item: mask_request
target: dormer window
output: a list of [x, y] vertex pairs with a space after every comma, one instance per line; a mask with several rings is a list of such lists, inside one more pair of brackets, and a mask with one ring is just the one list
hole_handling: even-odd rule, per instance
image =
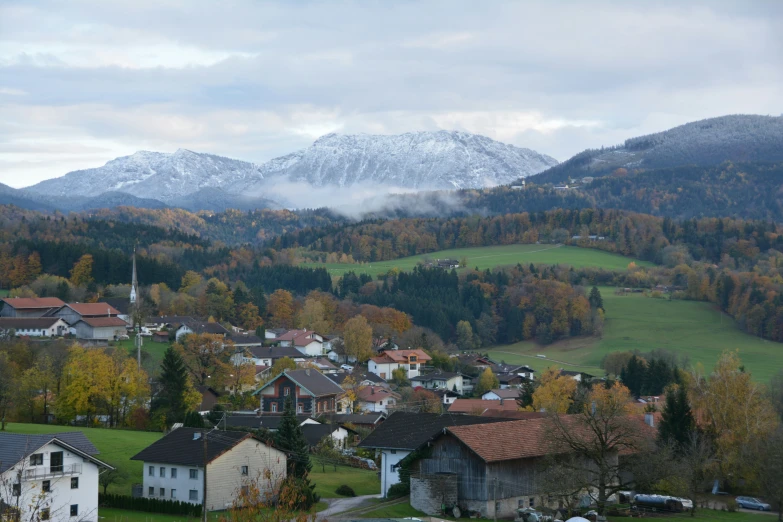
[[409, 358], [409, 362], [414, 363], [418, 362], [417, 361], [417, 356], [415, 355], [411, 355]]

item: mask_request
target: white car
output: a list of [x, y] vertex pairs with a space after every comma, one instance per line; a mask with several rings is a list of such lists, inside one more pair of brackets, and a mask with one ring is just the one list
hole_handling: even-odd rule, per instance
[[344, 371], [352, 372], [354, 369], [354, 367], [346, 364], [342, 364], [344, 365], [341, 365], [341, 369], [346, 370]]

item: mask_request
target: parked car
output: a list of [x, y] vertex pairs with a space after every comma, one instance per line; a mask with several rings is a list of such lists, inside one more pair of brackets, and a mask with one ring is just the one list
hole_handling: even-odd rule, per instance
[[350, 365], [344, 364], [342, 366], [341, 364], [341, 369], [346, 370], [344, 371], [352, 372], [354, 369], [354, 367]]
[[746, 509], [756, 510], [763, 511], [770, 511], [772, 506], [756, 498], [752, 497], [740, 496], [741, 497], [736, 497], [736, 501], [739, 507]]

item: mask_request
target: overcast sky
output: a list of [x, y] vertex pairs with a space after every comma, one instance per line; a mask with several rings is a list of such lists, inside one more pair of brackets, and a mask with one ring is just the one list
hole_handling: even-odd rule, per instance
[[3, 0], [0, 4], [0, 181], [18, 188], [141, 150], [172, 152], [180, 147], [258, 162], [299, 149], [328, 132], [392, 134], [418, 130], [460, 129], [537, 150], [563, 160], [586, 148], [619, 143], [625, 138], [661, 130], [693, 120], [733, 113], [782, 114], [783, 106], [783, 1], [738, 2], [522, 2], [286, 1], [112, 0], [43, 2]]

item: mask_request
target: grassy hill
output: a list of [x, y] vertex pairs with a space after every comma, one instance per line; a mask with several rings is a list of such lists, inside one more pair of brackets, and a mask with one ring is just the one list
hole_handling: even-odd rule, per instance
[[304, 266], [324, 267], [334, 276], [339, 276], [346, 272], [366, 273], [373, 276], [387, 272], [394, 267], [404, 271], [409, 271], [426, 259], [452, 259], [461, 260], [467, 257], [467, 267], [484, 269], [507, 265], [537, 263], [552, 264], [566, 264], [576, 267], [594, 266], [612, 270], [625, 269], [630, 262], [645, 266], [653, 266], [648, 262], [637, 260], [598, 250], [568, 246], [533, 244], [516, 244], [499, 246], [452, 249], [376, 263], [351, 264], [341, 263], [308, 263]]
[[[492, 346], [488, 351], [493, 358], [511, 363], [525, 363], [540, 371], [552, 365], [602, 375], [600, 364], [603, 357], [612, 351], [637, 350], [644, 352], [660, 348], [686, 356], [692, 364], [701, 363], [710, 370], [723, 350], [738, 350], [743, 363], [758, 381], [766, 383], [783, 365], [783, 350], [779, 343], [763, 340], [740, 331], [731, 318], [720, 313], [710, 303], [648, 298], [641, 294], [615, 295], [614, 288], [601, 288], [606, 311], [606, 320], [602, 339], [592, 337], [570, 339], [544, 347], [528, 341], [507, 345]], [[547, 359], [537, 358], [538, 354], [546, 355]]]

